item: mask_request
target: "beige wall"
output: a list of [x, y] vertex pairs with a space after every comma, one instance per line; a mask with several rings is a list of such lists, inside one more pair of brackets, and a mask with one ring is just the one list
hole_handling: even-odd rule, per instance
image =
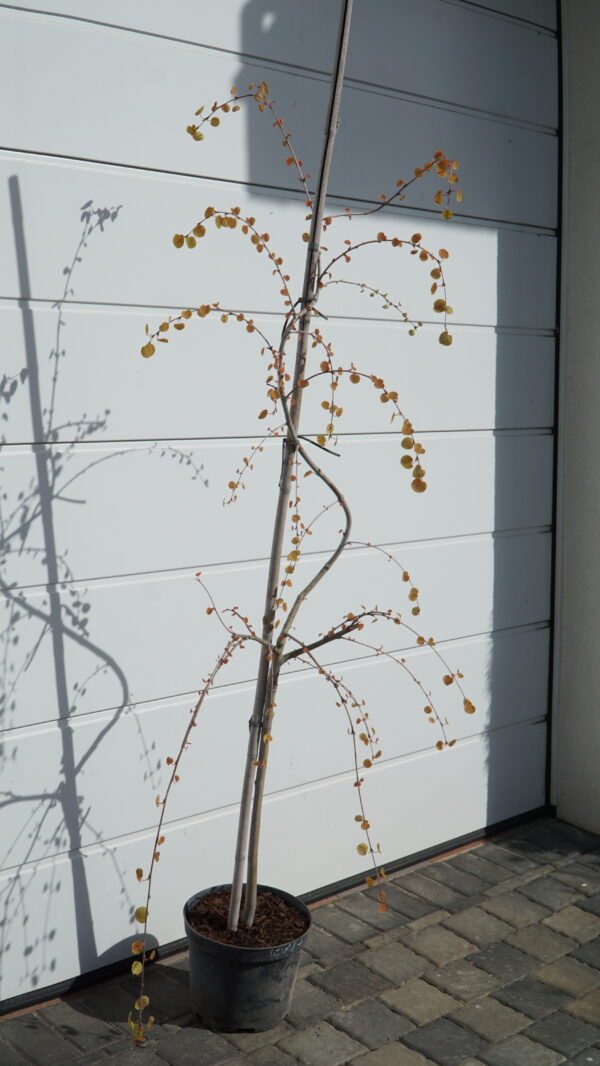
[[565, 64], [565, 156], [562, 342], [562, 443], [560, 451], [559, 544], [557, 639], [558, 683], [556, 687], [557, 729], [555, 751], [555, 795], [560, 817], [600, 833], [600, 254], [600, 80], [596, 61], [600, 52], [600, 4], [595, 0], [568, 0], [563, 4]]

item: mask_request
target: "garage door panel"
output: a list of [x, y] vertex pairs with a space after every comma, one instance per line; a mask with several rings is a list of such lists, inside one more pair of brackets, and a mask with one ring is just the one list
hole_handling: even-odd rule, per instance
[[[58, 440], [74, 440], [78, 424], [94, 419], [91, 440], [124, 440], [252, 436], [257, 431], [257, 415], [264, 405], [266, 368], [258, 343], [243, 330], [232, 330], [213, 318], [196, 321], [168, 349], [149, 361], [138, 355], [148, 317], [155, 321], [168, 317], [169, 310], [79, 308], [72, 304], [62, 308], [62, 357], [52, 419]], [[411, 339], [403, 323], [392, 320], [329, 320], [324, 334], [331, 341], [337, 362], [345, 366], [355, 365], [383, 377], [388, 388], [398, 390], [401, 407], [419, 430], [539, 428], [552, 426], [554, 337], [530, 333], [497, 333], [492, 329], [453, 327], [454, 343], [451, 353], [437, 343], [438, 325], [427, 325]], [[0, 325], [7, 347], [4, 374], [17, 381], [8, 404], [4, 403], [4, 436], [7, 444], [32, 439], [29, 384], [18, 377], [26, 367], [22, 316], [18, 307], [0, 307]], [[343, 378], [337, 393], [344, 408], [343, 432], [376, 432], [392, 428], [372, 387], [353, 387]], [[54, 363], [49, 354], [54, 350], [58, 312], [38, 303], [32, 308], [40, 386], [44, 408], [49, 406]], [[303, 425], [309, 433], [322, 426], [322, 388], [315, 383], [303, 395]], [[225, 362], [237, 385], [224, 396], [221, 369]], [[270, 316], [256, 316], [257, 326], [266, 331], [273, 327]], [[430, 389], [432, 379], [439, 383], [439, 389]]]
[[[6, 643], [10, 632], [19, 642], [7, 647], [7, 663], [12, 676], [11, 700], [3, 725], [8, 729], [51, 720], [63, 713], [84, 713], [196, 691], [225, 644], [226, 635], [214, 617], [205, 615], [206, 598], [189, 571], [182, 572], [63, 588], [53, 601], [43, 591], [29, 590], [11, 594], [4, 600], [5, 618], [1, 627]], [[394, 558], [409, 571], [420, 592], [421, 615], [416, 621], [417, 632], [442, 640], [545, 621], [549, 614], [550, 547], [548, 533], [482, 537], [391, 548]], [[348, 552], [303, 608], [295, 628], [303, 640], [313, 639], [348, 612], [368, 603], [403, 612], [407, 621], [414, 622], [400, 571], [377, 552], [361, 549]], [[237, 605], [251, 618], [261, 618], [266, 566], [257, 563], [204, 570], [204, 580], [219, 608]], [[67, 702], [56, 690], [55, 663], [47, 630], [52, 613], [65, 602], [61, 653], [69, 685]], [[222, 684], [251, 680], [256, 671], [256, 650], [251, 646], [237, 653], [222, 675]], [[381, 623], [367, 635], [391, 648], [410, 648], [415, 638], [409, 632]], [[298, 578], [314, 574], [317, 562], [313, 557], [298, 564]], [[333, 662], [341, 657], [334, 644], [321, 650], [320, 661]], [[346, 659], [368, 654], [368, 650], [348, 645]], [[10, 612], [19, 614], [9, 625]]]
[[[251, 311], [281, 311], [280, 285], [271, 285], [267, 261], [261, 258], [261, 270], [256, 270], [256, 254], [248, 243], [241, 254], [239, 233], [210, 233], [194, 251], [172, 247], [172, 233], [192, 227], [207, 204], [227, 208], [234, 203], [258, 218], [261, 230], [268, 227], [273, 249], [282, 254], [292, 279], [301, 277], [305, 209], [297, 199], [271, 194], [252, 195], [241, 186], [220, 186], [184, 178], [165, 178], [109, 168], [26, 160], [17, 162], [3, 154], [0, 182], [15, 174], [19, 178], [32, 298], [56, 301], [64, 292], [64, 267], [71, 262], [82, 232], [80, 207], [91, 199], [96, 207], [122, 207], [114, 221], [108, 222], [78, 267], [73, 286], [77, 301], [179, 308], [220, 299], [222, 304]], [[353, 219], [352, 240], [372, 240], [380, 229], [408, 241], [418, 227], [424, 246], [436, 253], [443, 246], [452, 254], [446, 272], [456, 322], [553, 330], [556, 238], [515, 229], [451, 223], [420, 217], [408, 218], [391, 209], [373, 218]], [[432, 319], [430, 263], [411, 263], [408, 249], [376, 245], [358, 252], [338, 276], [354, 282], [366, 282], [401, 300], [406, 313], [418, 320]], [[357, 316], [356, 289], [337, 284], [323, 291], [321, 307], [326, 314]], [[5, 294], [14, 297], [20, 293], [16, 260], [8, 255], [0, 266], [0, 284]], [[367, 298], [358, 304], [361, 317], [381, 317], [381, 309]], [[9, 196], [0, 201], [0, 222], [13, 233]], [[238, 257], [240, 271], [231, 272], [229, 248]], [[39, 197], [39, 181], [44, 185], [45, 198]], [[338, 249], [347, 235], [341, 228]], [[328, 244], [336, 251], [333, 232]], [[45, 209], [48, 200], [54, 205], [51, 213]], [[522, 275], [528, 278], [527, 288], [520, 283]]]

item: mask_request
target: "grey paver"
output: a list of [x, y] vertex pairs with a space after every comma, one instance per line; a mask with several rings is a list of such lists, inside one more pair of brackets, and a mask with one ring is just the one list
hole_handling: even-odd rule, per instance
[[593, 939], [600, 934], [600, 918], [576, 906], [570, 906], [551, 915], [543, 920], [543, 924], [558, 932], [570, 937], [581, 944]]
[[346, 1034], [336, 1029], [327, 1022], [323, 1022], [315, 1026], [286, 1038], [281, 1042], [280, 1046], [305, 1066], [340, 1066], [355, 1057], [365, 1048]]
[[600, 1066], [600, 1049], [596, 1048], [589, 1048], [579, 1053], [575, 1058], [568, 1059], [570, 1066]]
[[477, 905], [452, 916], [444, 920], [443, 925], [450, 929], [480, 948], [501, 940], [513, 932], [514, 927], [500, 920]]
[[502, 920], [515, 927], [520, 928], [540, 921], [551, 913], [549, 908], [540, 905], [512, 891], [485, 900], [481, 905], [487, 911]]
[[600, 936], [584, 946], [579, 948], [572, 953], [574, 958], [590, 966], [600, 969]]
[[488, 882], [473, 874], [468, 873], [448, 861], [431, 863], [427, 868], [427, 876], [463, 895], [470, 896], [478, 896], [485, 892], [489, 886]]
[[546, 907], [550, 910], [556, 910], [575, 903], [581, 899], [581, 894], [550, 875], [535, 879], [516, 889], [518, 893], [525, 896], [529, 899]]
[[480, 853], [479, 847], [471, 850], [459, 853], [448, 861], [448, 865], [454, 866], [478, 877], [488, 884], [500, 884], [514, 877], [514, 872], [484, 858]]
[[578, 945], [575, 940], [561, 935], [553, 931], [543, 924], [537, 924], [518, 930], [507, 937], [505, 943], [533, 956], [543, 962], [550, 962], [576, 949]]
[[411, 950], [423, 956], [437, 966], [441, 966], [458, 958], [462, 958], [474, 951], [473, 945], [448, 929], [440, 925], [435, 925], [413, 933], [407, 929], [400, 939]]
[[1, 1039], [0, 1040], [0, 1063], [4, 1066], [30, 1066], [30, 1060], [26, 1060], [21, 1054], [12, 1048]]
[[329, 1020], [331, 1024], [347, 1033], [351, 1037], [372, 1049], [396, 1041], [414, 1028], [413, 1023], [387, 1007], [384, 1003], [378, 1000], [369, 999], [352, 1007], [341, 1010], [332, 1015]]
[[554, 877], [558, 880], [571, 887], [581, 894], [588, 895], [593, 895], [600, 892], [600, 869], [595, 869], [582, 862], [575, 862], [559, 868], [555, 872]]
[[328, 965], [355, 954], [357, 949], [354, 945], [338, 938], [325, 931], [320, 929], [316, 926], [312, 926], [305, 942], [305, 948], [308, 953], [321, 964]]
[[191, 1027], [159, 1036], [153, 1049], [160, 1058], [171, 1066], [217, 1066], [239, 1056], [239, 1050], [222, 1036], [199, 1027]]
[[341, 898], [338, 905], [342, 909], [374, 926], [381, 931], [387, 931], [396, 929], [403, 925], [407, 924], [410, 919], [390, 906], [386, 912], [380, 912], [374, 901], [366, 897], [363, 892], [359, 894], [352, 894]]
[[504, 942], [497, 942], [470, 956], [469, 961], [489, 973], [500, 978], [504, 983], [520, 979], [538, 966], [538, 960]]
[[228, 1033], [226, 1039], [246, 1055], [258, 1049], [277, 1042], [294, 1031], [291, 1025], [284, 1021], [271, 1030], [260, 1032], [248, 1032]]
[[477, 849], [477, 854], [488, 861], [495, 862], [505, 870], [511, 872], [511, 876], [516, 876], [535, 870], [540, 863], [537, 863], [529, 856], [513, 852], [506, 848], [494, 843], [487, 843]]
[[387, 1003], [394, 1009], [405, 1015], [417, 1025], [423, 1025], [451, 1012], [462, 1004], [451, 996], [441, 991], [437, 988], [418, 978], [404, 983], [398, 988], [382, 993], [380, 998]]
[[420, 976], [427, 969], [431, 967], [430, 961], [422, 956], [399, 944], [392, 944], [379, 949], [371, 950], [362, 956], [365, 965], [378, 974], [387, 979], [391, 983], [397, 985], [413, 977]]
[[[293, 1058], [286, 1052], [280, 1048], [272, 1045], [270, 1046], [264, 1046], [254, 1051], [232, 1061], [230, 1066], [297, 1066], [297, 1060]], [[145, 1066], [141, 1062], [139, 1066]]]
[[600, 916], [600, 893], [585, 899], [579, 900], [578, 905], [582, 910], [587, 911], [597, 916]]
[[[390, 1044], [362, 1055], [352, 1061], [353, 1066], [435, 1066], [430, 1059], [427, 1059], [418, 1053], [409, 1049], [403, 1044], [399, 1042]], [[466, 1061], [462, 1066], [470, 1066]]]
[[443, 907], [451, 912], [469, 905], [468, 897], [426, 876], [422, 873], [410, 873], [402, 877], [401, 886], [437, 907]]
[[352, 944], [359, 942], [368, 937], [374, 935], [375, 927], [333, 904], [328, 904], [316, 909], [313, 913], [313, 926], [321, 927], [330, 933]]
[[586, 865], [594, 869], [600, 869], [600, 848], [597, 848], [579, 856], [577, 861]]
[[53, 1028], [66, 1037], [67, 1041], [74, 1043], [76, 1047], [83, 1051], [99, 1050], [118, 1039], [123, 1039], [123, 1032], [100, 1019], [77, 1010], [77, 998], [73, 998], [70, 1003], [64, 1002], [53, 1004], [44, 1009], [44, 1018]]
[[[397, 883], [389, 882], [385, 888], [387, 905], [410, 920], [422, 918], [436, 911], [437, 904], [426, 901], [405, 890], [401, 882]], [[375, 898], [372, 894], [376, 890], [369, 890], [365, 895]]]
[[465, 1001], [481, 998], [486, 995], [492, 993], [500, 987], [502, 983], [498, 978], [473, 965], [467, 960], [458, 960], [443, 967], [429, 971], [426, 979], [442, 990]]
[[473, 1032], [463, 1028], [446, 1018], [442, 1018], [415, 1030], [402, 1039], [404, 1043], [432, 1059], [441, 1066], [456, 1066], [468, 1056], [481, 1056], [489, 1044]]
[[558, 1066], [566, 1061], [563, 1055], [536, 1042], [530, 1041], [524, 1034], [519, 1034], [504, 1041], [491, 1048], [482, 1058], [486, 1066]]
[[533, 1019], [538, 1019], [570, 1003], [571, 999], [568, 993], [530, 976], [512, 983], [494, 993], [494, 998], [505, 1004], [514, 1008]]
[[[129, 1044], [120, 1049], [106, 1058], [103, 1054], [101, 1058], [93, 1060], [95, 1066], [97, 1062], [103, 1066], [165, 1066], [165, 1060], [157, 1056], [150, 1046], [147, 1045], [141, 1048]], [[85, 1062], [89, 1062], [87, 1056]]]
[[580, 996], [594, 988], [600, 986], [600, 973], [583, 963], [569, 956], [566, 956], [535, 971], [535, 976], [575, 997]]
[[298, 979], [295, 985], [291, 1008], [287, 1016], [288, 1021], [298, 1027], [311, 1025], [318, 1021], [326, 1018], [339, 1007], [339, 1003], [329, 994], [306, 979]]
[[390, 983], [377, 973], [373, 972], [357, 960], [350, 960], [339, 964], [319, 974], [312, 975], [309, 980], [337, 999], [349, 1005], [362, 999], [375, 995], [389, 988]]
[[2, 1037], [20, 1052], [38, 1066], [61, 1066], [66, 1061], [73, 1061], [79, 1057], [79, 1049], [73, 1044], [69, 1044], [47, 1026], [34, 1012], [16, 1017], [2, 1023]]
[[467, 1005], [452, 1013], [450, 1017], [460, 1025], [466, 1026], [483, 1038], [491, 1043], [497, 1043], [517, 1033], [531, 1025], [531, 1019], [494, 999], [489, 996], [481, 1000]]
[[556, 1050], [567, 1056], [584, 1049], [600, 1039], [600, 1028], [585, 1022], [562, 1011], [557, 1011], [536, 1023], [529, 1029], [527, 1034], [530, 1038]]
[[583, 996], [568, 1003], [564, 1008], [570, 1013], [583, 1020], [593, 1024], [600, 1024], [600, 989], [594, 989]]

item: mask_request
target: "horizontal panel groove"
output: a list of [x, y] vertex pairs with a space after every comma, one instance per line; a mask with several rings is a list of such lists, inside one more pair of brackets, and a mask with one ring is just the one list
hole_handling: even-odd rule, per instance
[[[159, 700], [153, 699], [137, 701], [121, 706], [105, 706], [71, 714], [68, 719], [69, 723], [87, 722], [99, 717], [134, 710], [139, 713], [145, 713], [152, 709], [168, 708], [175, 703], [195, 703], [198, 697], [197, 690], [169, 693], [161, 696]], [[522, 636], [536, 632], [550, 631], [552, 622], [548, 620], [472, 632], [436, 642], [436, 648], [442, 652], [453, 651], [458, 647], [465, 647], [494, 639], [503, 639]], [[367, 667], [377, 661], [383, 663], [382, 656], [363, 655], [359, 657], [341, 658], [327, 664], [328, 669], [334, 670]], [[248, 677], [231, 682], [216, 682], [211, 691], [215, 694], [236, 693], [254, 689], [255, 677]], [[56, 717], [38, 720], [33, 727], [16, 726], [0, 729], [0, 736], [8, 740], [16, 734], [26, 734], [57, 723]], [[286, 669], [281, 678], [281, 685], [293, 684], [295, 680], [315, 674], [315, 669], [307, 665], [300, 665], [293, 669]], [[391, 654], [415, 652], [419, 657], [430, 654], [428, 647], [387, 648]]]
[[[233, 572], [264, 567], [268, 562], [267, 556], [244, 559], [223, 560], [215, 563], [205, 563], [187, 564], [167, 569], [143, 571], [132, 571], [115, 574], [91, 575], [68, 581], [7, 586], [0, 595], [11, 596], [19, 593], [48, 591], [52, 589], [65, 590], [81, 588], [89, 591], [94, 588], [175, 580], [190, 580], [201, 564], [203, 576], [225, 571]], [[390, 551], [398, 549], [407, 550], [424, 546], [446, 546], [467, 541], [487, 540], [536, 535], [544, 536], [553, 532], [550, 525], [471, 531], [466, 533], [404, 541], [381, 541], [376, 546]], [[321, 557], [324, 561], [328, 556], [327, 552], [320, 551], [315, 553], [303, 552], [303, 560], [315, 563]], [[346, 551], [369, 553], [369, 549], [360, 546]]]
[[[23, 13], [85, 26], [96, 26], [119, 34], [143, 37], [208, 53], [216, 58], [225, 57], [244, 63], [260, 63], [266, 70], [291, 76], [329, 83], [330, 71], [276, 59], [245, 51], [225, 48], [186, 38], [94, 19], [55, 12], [46, 12], [33, 8], [23, 8], [0, 4], [0, 8], [18, 14]], [[556, 127], [521, 118], [511, 114], [463, 104], [444, 97], [437, 97], [398, 89], [392, 86], [371, 81], [347, 74], [345, 84], [355, 90], [388, 95], [405, 102], [463, 115], [521, 128], [546, 135], [557, 136]], [[519, 19], [478, 7], [478, 13], [494, 17], [503, 17], [505, 21], [521, 26], [534, 26], [526, 20]], [[540, 27], [536, 32], [555, 38], [556, 34], [544, 27]]]
[[[355, 781], [355, 771], [350, 769], [329, 776], [307, 780], [289, 787], [267, 792], [264, 799], [266, 805], [322, 789], [334, 788], [345, 781]], [[452, 752], [441, 753], [432, 745], [379, 762], [372, 767], [367, 784], [381, 774], [388, 773], [399, 767], [414, 761], [432, 758], [452, 758]], [[487, 737], [504, 736], [537, 726], [543, 726], [546, 720], [545, 716], [538, 715], [533, 718], [492, 728], [485, 733], [472, 735], [457, 740], [453, 750], [484, 744]], [[169, 830], [197, 823], [205, 823], [235, 814], [240, 804], [236, 802], [192, 813], [182, 818], [165, 819], [162, 826]], [[152, 820], [132, 833], [124, 833], [102, 838], [98, 843], [84, 845], [77, 852], [86, 855], [109, 848], [129, 839], [139, 841], [144, 835], [154, 832], [157, 822]], [[37, 868], [50, 861], [73, 854], [72, 849], [59, 847], [51, 856], [45, 856], [31, 862], [5, 866], [2, 871], [3, 879], [14, 869], [18, 869], [21, 876], [26, 867]], [[152, 811], [152, 803], [149, 796], [148, 813]], [[183, 766], [182, 775], [186, 772]]]
[[[128, 173], [150, 174], [172, 178], [192, 180], [211, 183], [227, 188], [266, 192], [303, 202], [303, 193], [292, 187], [223, 178], [216, 174], [174, 170], [97, 158], [38, 151], [9, 145], [0, 145], [0, 152], [34, 158], [42, 162], [46, 160], [58, 160], [70, 164], [85, 164], [102, 168], [106, 167]], [[459, 212], [454, 209], [455, 224], [474, 225], [532, 234], [555, 238], [558, 234], [557, 226], [541, 226], [535, 223], [520, 222], [489, 216]], [[393, 204], [387, 209], [399, 217], [403, 213], [415, 218], [440, 219], [439, 209], [432, 207], [415, 206], [407, 204]], [[359, 198], [337, 192], [329, 192], [328, 201], [333, 204], [349, 205], [358, 208], [362, 206], [370, 209], [379, 204], [376, 199]]]
[[546, 24], [542, 23], [516, 15], [512, 15], [502, 10], [478, 3], [477, 0], [442, 0], [451, 6], [473, 8], [477, 10], [480, 14], [485, 15], [505, 21], [534, 28], [541, 33], [554, 39], [558, 38], [558, 32]]

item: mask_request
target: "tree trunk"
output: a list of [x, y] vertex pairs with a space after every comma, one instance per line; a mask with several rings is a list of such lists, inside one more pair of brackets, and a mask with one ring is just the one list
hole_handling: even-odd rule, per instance
[[[314, 199], [303, 286], [293, 381], [293, 399], [287, 433], [283, 443], [283, 461], [273, 533], [264, 609], [262, 637], [267, 644], [272, 643], [285, 528], [294, 462], [298, 444], [297, 436], [300, 420], [302, 391], [297, 384], [304, 377], [308, 346], [308, 333], [317, 295], [316, 286], [323, 217], [335, 137], [339, 122], [340, 104], [352, 9], [352, 0], [343, 0], [322, 154]], [[261, 650], [252, 716], [250, 721], [248, 745], [241, 800], [228, 927], [235, 930], [238, 926], [245, 865], [248, 861], [246, 895], [243, 919], [245, 925], [252, 925], [256, 905], [257, 859], [268, 745], [264, 741], [266, 719], [271, 720], [277, 686], [281, 651], [274, 656], [264, 643]], [[250, 850], [248, 855], [248, 837], [251, 832]], [[284, 328], [284, 344], [287, 339]]]

